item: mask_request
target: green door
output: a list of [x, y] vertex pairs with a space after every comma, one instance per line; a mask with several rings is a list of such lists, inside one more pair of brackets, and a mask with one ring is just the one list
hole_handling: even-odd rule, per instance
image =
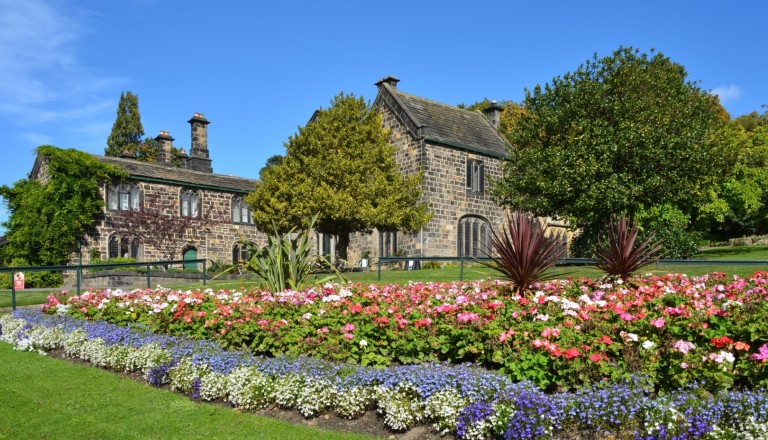
[[[185, 250], [183, 254], [183, 260], [197, 260], [197, 252], [196, 248], [190, 248]], [[197, 263], [185, 263], [183, 267], [184, 267], [185, 271], [187, 269], [197, 270]]]

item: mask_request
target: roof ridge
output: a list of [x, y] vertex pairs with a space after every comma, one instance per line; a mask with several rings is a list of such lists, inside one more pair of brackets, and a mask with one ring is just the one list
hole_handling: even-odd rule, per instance
[[231, 179], [238, 179], [248, 181], [255, 181], [257, 180], [244, 177], [225, 174], [206, 172], [179, 167], [170, 167], [152, 162], [138, 161], [140, 160], [111, 156], [101, 155], [90, 153], [98, 159], [104, 158], [108, 161], [115, 161], [119, 163], [124, 163], [141, 166], [148, 166], [155, 167], [159, 170], [165, 170], [172, 169], [179, 172], [196, 174], [202, 176], [214, 176], [223, 177]]

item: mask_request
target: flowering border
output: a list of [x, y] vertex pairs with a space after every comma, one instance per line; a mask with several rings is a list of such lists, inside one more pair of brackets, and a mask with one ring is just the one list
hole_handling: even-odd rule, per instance
[[463, 439], [501, 438], [506, 439], [551, 438], [561, 432], [587, 430], [605, 435], [631, 435], [638, 439], [695, 439], [768, 438], [768, 394], [765, 390], [708, 392], [696, 384], [661, 396], [653, 394], [647, 380], [634, 378], [624, 381], [598, 383], [575, 392], [545, 393], [529, 382], [514, 383], [503, 375], [468, 365], [433, 364], [379, 368], [332, 362], [306, 357], [255, 357], [243, 351], [225, 351], [213, 341], [155, 334], [140, 325], [119, 326], [105, 322], [47, 315], [35, 310], [20, 310], [0, 318], [0, 340], [13, 344], [18, 350], [35, 351], [63, 350], [67, 356], [79, 358], [112, 370], [140, 373], [149, 383], [158, 386], [168, 385], [175, 390], [205, 401], [225, 401], [246, 412], [272, 405], [298, 410], [306, 418], [333, 411], [341, 417], [354, 418], [374, 409], [382, 416], [386, 426], [394, 430], [405, 430], [422, 423], [431, 423], [437, 431], [454, 433]]

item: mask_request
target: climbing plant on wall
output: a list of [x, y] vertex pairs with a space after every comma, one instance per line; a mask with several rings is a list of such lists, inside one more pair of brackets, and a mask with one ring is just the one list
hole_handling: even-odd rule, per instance
[[21, 179], [12, 186], [2, 185], [0, 192], [10, 213], [9, 219], [3, 225], [7, 231], [7, 245], [3, 247], [0, 255], [5, 263], [15, 259], [22, 259], [31, 265], [56, 265], [66, 262], [68, 254], [75, 250], [79, 239], [93, 232], [94, 225], [103, 215], [104, 202], [99, 186], [104, 181], [124, 178], [125, 174], [116, 167], [99, 162], [93, 155], [72, 149], [61, 149], [53, 146], [45, 145], [37, 148], [38, 164], [42, 168], [38, 179]]

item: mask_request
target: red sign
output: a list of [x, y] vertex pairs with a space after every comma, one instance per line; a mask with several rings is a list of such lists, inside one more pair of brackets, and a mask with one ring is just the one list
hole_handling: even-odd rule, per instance
[[24, 290], [25, 286], [25, 280], [23, 272], [19, 272], [14, 274], [14, 279], [13, 281], [15, 290]]

